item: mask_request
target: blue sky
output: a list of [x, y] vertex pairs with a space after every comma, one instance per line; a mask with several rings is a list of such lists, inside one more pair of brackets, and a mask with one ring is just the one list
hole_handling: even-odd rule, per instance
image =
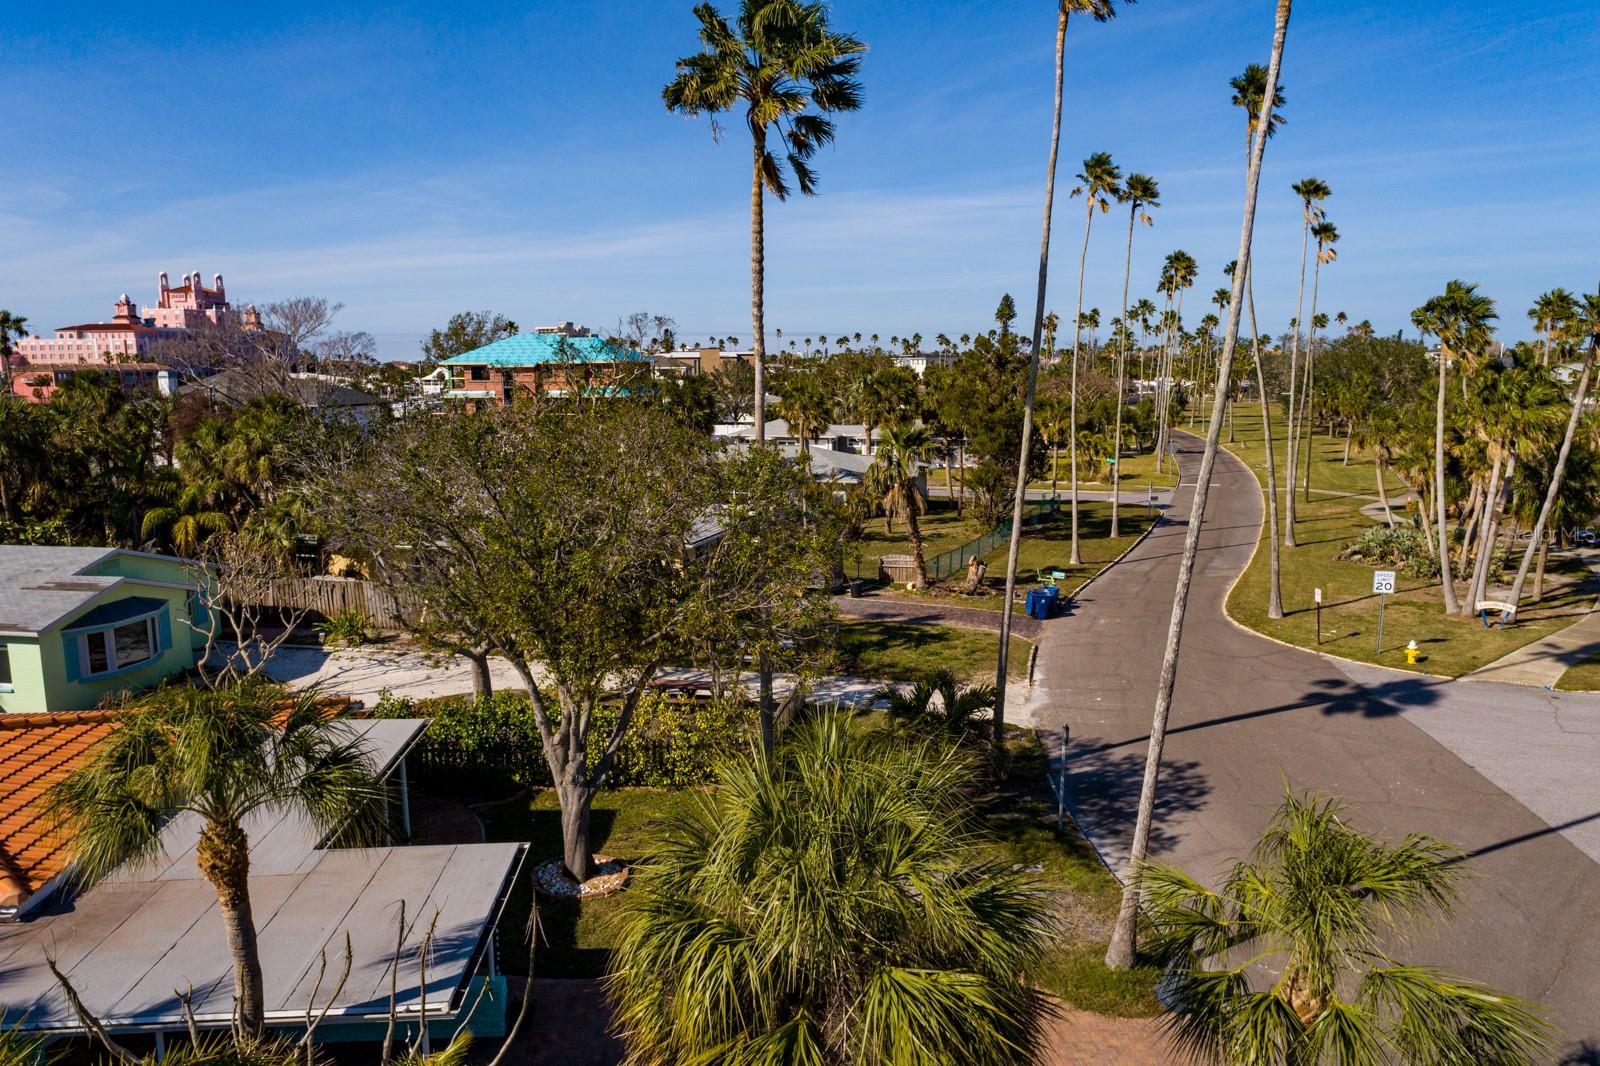
[[[346, 304], [340, 326], [374, 332], [384, 357], [413, 357], [418, 337], [459, 309], [495, 309], [529, 326], [567, 318], [601, 328], [640, 308], [676, 317], [683, 338], [748, 334], [748, 145], [737, 125], [716, 145], [705, 123], [666, 114], [658, 97], [677, 57], [696, 49], [687, 0], [541, 1], [405, 8], [358, 5], [26, 5], [8, 15], [0, 98], [9, 164], [0, 183], [0, 303], [44, 328], [107, 317], [118, 292], [150, 302], [157, 272], [224, 272], [235, 300], [322, 294]], [[1285, 329], [1294, 301], [1299, 215], [1288, 185], [1311, 174], [1332, 184], [1329, 217], [1341, 228], [1340, 261], [1324, 271], [1321, 308], [1409, 332], [1409, 311], [1454, 276], [1477, 281], [1500, 302], [1504, 340], [1526, 336], [1529, 301], [1548, 287], [1589, 288], [1600, 282], [1600, 76], [1589, 59], [1600, 43], [1592, 0], [1513, 5], [1408, 0], [1302, 3], [1291, 28], [1284, 74], [1287, 124], [1268, 149], [1257, 235], [1257, 303], [1263, 329]], [[846, 333], [952, 335], [984, 329], [1003, 290], [1030, 315], [1049, 112], [1053, 4], [835, 0], [834, 23], [867, 41], [864, 111], [841, 119], [837, 145], [820, 155], [821, 194], [768, 212], [768, 324], [790, 337]], [[1228, 79], [1270, 46], [1272, 0], [1144, 0], [1104, 26], [1075, 20], [1068, 35], [1067, 103], [1049, 306], [1071, 314], [1084, 208], [1065, 196], [1081, 158], [1099, 149], [1161, 181], [1164, 205], [1135, 239], [1134, 298], [1151, 293], [1161, 257], [1179, 246], [1198, 258], [1203, 301], [1234, 254], [1242, 195], [1243, 115], [1229, 105]], [[1084, 296], [1107, 320], [1119, 305], [1125, 216], [1096, 220]]]

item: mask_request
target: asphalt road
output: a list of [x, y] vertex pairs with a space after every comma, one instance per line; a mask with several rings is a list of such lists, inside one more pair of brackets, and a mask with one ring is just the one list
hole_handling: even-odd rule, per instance
[[[1501, 731], [1462, 730], [1494, 763], [1483, 771], [1468, 764], [1451, 733], [1417, 723], [1463, 720], [1490, 687], [1348, 665], [1272, 642], [1236, 626], [1222, 612], [1227, 591], [1252, 556], [1264, 510], [1257, 481], [1241, 462], [1224, 452], [1218, 459], [1184, 633], [1176, 694], [1164, 755], [1152, 854], [1204, 878], [1248, 851], [1288, 787], [1342, 797], [1357, 825], [1395, 840], [1412, 831], [1430, 832], [1471, 854], [1455, 921], [1417, 930], [1399, 954], [1407, 961], [1435, 965], [1543, 1003], [1571, 1051], [1589, 1040], [1589, 1054], [1600, 1056], [1600, 866], [1573, 841], [1600, 820], [1600, 782], [1592, 755], [1600, 714], [1592, 701], [1567, 708], [1584, 717], [1573, 748], [1554, 743], [1536, 759], [1519, 759], [1518, 699], [1547, 721], [1549, 693], [1500, 686]], [[1149, 723], [1201, 442], [1184, 434], [1177, 441], [1185, 477], [1165, 521], [1126, 558], [1087, 590], [1075, 618], [1051, 624], [1040, 650], [1037, 688], [1025, 714], [1041, 727], [1071, 726], [1069, 798], [1078, 821], [1114, 868], [1124, 865], [1146, 753]], [[1541, 806], [1541, 764], [1560, 764], [1555, 778], [1572, 784]], [[1545, 810], [1542, 819], [1514, 793]]]

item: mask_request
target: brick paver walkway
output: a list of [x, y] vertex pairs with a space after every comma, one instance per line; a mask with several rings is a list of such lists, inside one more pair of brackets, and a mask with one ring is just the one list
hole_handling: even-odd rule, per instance
[[[999, 632], [1000, 611], [981, 608], [953, 606], [932, 602], [895, 599], [876, 595], [856, 598], [840, 596], [833, 599], [840, 615], [858, 618], [884, 619], [919, 624], [937, 624]], [[1037, 642], [1045, 624], [1024, 615], [1019, 609], [1013, 613], [1012, 626], [1015, 635]]]
[[1047, 1066], [1158, 1066], [1181, 1061], [1161, 1031], [1159, 1018], [1133, 1019], [1110, 1017], [1064, 1008], [1062, 1014], [1051, 1022], [1047, 1040], [1050, 1050], [1042, 1062]]

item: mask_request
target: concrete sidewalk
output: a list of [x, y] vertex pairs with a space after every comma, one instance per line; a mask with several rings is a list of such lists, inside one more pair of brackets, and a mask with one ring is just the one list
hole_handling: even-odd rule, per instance
[[[1468, 681], [1490, 681], [1552, 688], [1569, 668], [1600, 653], [1600, 599], [1597, 599], [1586, 616], [1571, 625], [1512, 651], [1506, 655], [1463, 676]], [[1589, 549], [1574, 550], [1594, 574], [1600, 575], [1600, 551]]]

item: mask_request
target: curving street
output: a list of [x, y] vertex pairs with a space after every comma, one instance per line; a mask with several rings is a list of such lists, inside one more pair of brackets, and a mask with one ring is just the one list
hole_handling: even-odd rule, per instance
[[[1471, 853], [1456, 921], [1417, 932], [1403, 957], [1443, 967], [1543, 1003], [1562, 1030], [1565, 1049], [1600, 1054], [1600, 781], [1600, 697], [1522, 686], [1446, 680], [1344, 662], [1279, 644], [1234, 625], [1222, 610], [1228, 590], [1252, 557], [1264, 512], [1259, 484], [1242, 462], [1224, 451], [1218, 458], [1185, 629], [1170, 731], [1165, 748], [1151, 854], [1204, 877], [1249, 849], [1288, 786], [1343, 797], [1360, 826], [1396, 838], [1412, 830], [1432, 833]], [[1115, 869], [1125, 866], [1174, 585], [1202, 442], [1184, 433], [1177, 442], [1184, 477], [1164, 521], [1120, 563], [1086, 589], [1076, 616], [1047, 624], [1039, 654], [1037, 684], [1023, 719], [1043, 728], [1071, 727], [1069, 802], [1081, 826]]]

